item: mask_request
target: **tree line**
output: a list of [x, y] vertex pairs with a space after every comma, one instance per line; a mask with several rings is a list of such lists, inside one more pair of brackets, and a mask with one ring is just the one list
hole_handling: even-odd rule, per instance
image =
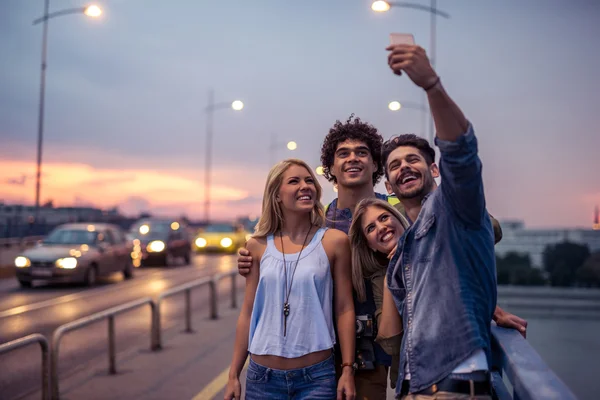
[[541, 269], [532, 266], [530, 255], [510, 252], [502, 256], [496, 255], [496, 262], [498, 284], [525, 285], [544, 285], [566, 287], [570, 286], [589, 287], [600, 287], [600, 252], [590, 253], [588, 246], [567, 241], [546, 246], [543, 253], [543, 264]]

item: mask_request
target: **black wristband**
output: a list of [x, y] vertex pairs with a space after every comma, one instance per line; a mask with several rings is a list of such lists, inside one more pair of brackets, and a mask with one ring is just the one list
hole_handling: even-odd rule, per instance
[[425, 92], [427, 92], [436, 86], [440, 81], [440, 77], [438, 76], [436, 80], [435, 80], [433, 84], [432, 84], [426, 88], [424, 88]]

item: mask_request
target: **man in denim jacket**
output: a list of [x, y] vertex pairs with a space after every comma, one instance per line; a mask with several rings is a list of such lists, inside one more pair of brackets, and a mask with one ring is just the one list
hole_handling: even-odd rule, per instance
[[[420, 399], [443, 394], [444, 398], [491, 398], [489, 367], [491, 363], [490, 324], [496, 305], [496, 277], [493, 227], [486, 207], [480, 161], [473, 127], [445, 91], [422, 48], [409, 45], [389, 46], [388, 66], [398, 75], [404, 73], [418, 86], [426, 91], [436, 127], [436, 143], [441, 153], [439, 170], [434, 161], [435, 153], [426, 141], [413, 135], [401, 135], [384, 143], [383, 159], [387, 180], [386, 187], [400, 199], [412, 224], [401, 238], [388, 270], [387, 282], [402, 317], [404, 329], [400, 357], [399, 374], [396, 392], [398, 397]], [[441, 175], [442, 181], [439, 189], [434, 179]]]

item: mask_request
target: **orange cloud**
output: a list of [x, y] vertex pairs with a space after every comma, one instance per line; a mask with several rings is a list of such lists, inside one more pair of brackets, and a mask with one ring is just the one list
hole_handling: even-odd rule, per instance
[[[126, 213], [135, 214], [146, 210], [160, 214], [178, 215], [184, 213], [193, 217], [202, 216], [204, 198], [203, 175], [197, 176], [188, 170], [169, 170], [159, 171], [140, 169], [113, 169], [95, 168], [84, 163], [50, 162], [44, 164], [41, 195], [43, 202], [52, 199], [55, 206], [90, 205], [105, 208], [118, 206]], [[0, 198], [6, 202], [32, 203], [35, 189], [35, 166], [30, 162], [7, 160], [0, 160]], [[215, 170], [211, 192], [212, 209], [211, 218], [227, 218], [249, 213], [256, 213], [260, 208], [259, 201], [243, 201], [252, 195], [247, 189], [237, 188], [219, 178], [230, 173]]]

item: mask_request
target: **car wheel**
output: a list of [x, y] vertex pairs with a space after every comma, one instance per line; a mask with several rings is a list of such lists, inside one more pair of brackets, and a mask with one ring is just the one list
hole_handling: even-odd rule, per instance
[[27, 281], [19, 280], [19, 283], [21, 287], [26, 288], [30, 288], [32, 287], [32, 283], [31, 281]]
[[191, 254], [190, 252], [186, 252], [184, 255], [184, 264], [186, 265], [190, 265], [191, 259]]
[[97, 268], [95, 265], [91, 265], [86, 274], [85, 281], [85, 285], [90, 287], [95, 285], [97, 280]]
[[129, 279], [133, 278], [133, 271], [134, 269], [133, 264], [131, 260], [128, 260], [128, 261], [123, 271], [124, 280], [125, 279]]

